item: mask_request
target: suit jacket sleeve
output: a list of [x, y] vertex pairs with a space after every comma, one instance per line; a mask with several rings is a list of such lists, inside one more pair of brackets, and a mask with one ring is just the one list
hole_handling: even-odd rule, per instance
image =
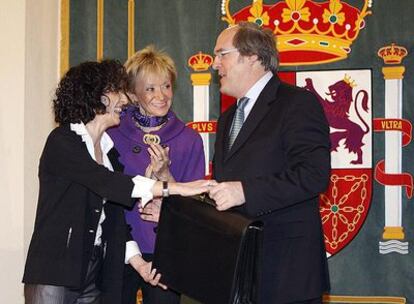
[[[259, 176], [247, 178], [242, 180], [246, 203], [243, 207], [248, 214], [256, 216], [304, 202], [316, 197], [327, 188], [330, 171], [330, 150], [329, 127], [322, 108], [314, 96], [310, 93], [299, 89], [295, 94], [291, 95], [288, 102], [284, 102], [285, 106], [281, 130], [283, 152], [286, 160], [284, 170], [269, 176]], [[269, 158], [269, 162], [274, 161], [280, 161]]]
[[130, 198], [134, 184], [131, 177], [118, 172], [112, 172], [95, 162], [90, 156], [85, 145], [79, 136], [67, 129], [61, 127], [54, 130], [51, 134], [48, 139], [41, 158], [40, 168], [39, 172], [45, 171], [57, 178], [62, 178], [83, 185], [93, 192], [106, 199], [128, 207], [133, 206], [134, 200]]

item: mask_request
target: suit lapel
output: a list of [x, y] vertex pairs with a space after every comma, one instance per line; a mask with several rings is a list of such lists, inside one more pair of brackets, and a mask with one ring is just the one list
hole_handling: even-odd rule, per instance
[[220, 123], [218, 124], [219, 128], [217, 131], [216, 143], [215, 148], [215, 157], [218, 161], [222, 162], [225, 158], [229, 134], [232, 122], [235, 112], [236, 108], [236, 104], [232, 106], [227, 110], [221, 114], [220, 119]]
[[111, 163], [114, 170], [114, 171], [123, 172], [124, 168], [124, 166], [120, 163], [119, 159], [120, 155], [118, 151], [114, 148], [112, 148], [108, 153], [108, 157]]
[[[266, 85], [263, 90], [260, 94], [255, 104], [246, 120], [243, 125], [233, 145], [230, 149], [225, 156], [225, 161], [232, 157], [242, 146], [249, 138], [253, 132], [264, 118], [269, 112], [269, 108], [271, 104], [277, 100], [277, 92], [280, 82], [277, 76], [273, 76]], [[227, 143], [229, 131], [234, 114], [235, 110], [233, 108], [233, 115], [229, 116], [232, 119], [228, 119], [223, 148], [225, 148]]]

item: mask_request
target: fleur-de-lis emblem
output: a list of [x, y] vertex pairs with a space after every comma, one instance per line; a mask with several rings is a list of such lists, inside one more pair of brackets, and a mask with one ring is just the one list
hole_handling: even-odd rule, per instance
[[326, 23], [336, 24], [337, 23], [342, 26], [344, 21], [345, 21], [345, 14], [341, 11], [343, 6], [340, 2], [340, 0], [330, 0], [329, 8], [329, 12], [327, 9], [324, 9], [324, 12], [322, 16], [323, 18], [323, 22]]
[[295, 22], [296, 22], [300, 21], [298, 20], [309, 21], [310, 15], [309, 8], [307, 7], [303, 8], [306, 2], [306, 0], [286, 0], [286, 3], [289, 8], [284, 8], [282, 12], [282, 14], [283, 22], [287, 22], [291, 20]]
[[254, 23], [258, 24], [259, 26], [268, 25], [269, 25], [269, 16], [267, 12], [263, 12], [263, 7], [262, 0], [256, 0], [253, 4], [249, 11], [252, 16], [248, 16], [248, 21]]

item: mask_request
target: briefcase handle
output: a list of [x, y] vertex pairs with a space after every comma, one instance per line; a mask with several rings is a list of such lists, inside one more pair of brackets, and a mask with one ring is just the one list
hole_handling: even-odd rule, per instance
[[216, 202], [212, 199], [209, 197], [208, 193], [203, 193], [201, 194], [192, 196], [190, 197], [201, 202], [205, 203], [214, 207], [216, 207]]

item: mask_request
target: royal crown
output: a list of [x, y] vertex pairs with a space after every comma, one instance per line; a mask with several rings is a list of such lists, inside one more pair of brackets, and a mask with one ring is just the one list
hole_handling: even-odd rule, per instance
[[345, 75], [343, 81], [346, 83], [352, 88], [356, 87], [357, 85], [354, 79], [353, 81], [350, 76], [346, 74]]
[[378, 56], [382, 58], [383, 58], [385, 64], [399, 64], [403, 61], [402, 60], [408, 53], [407, 49], [401, 46], [395, 45], [393, 42], [391, 45], [380, 48], [378, 52]]
[[213, 57], [207, 54], [205, 54], [200, 51], [200, 52], [192, 56], [188, 59], [188, 65], [195, 71], [205, 71], [209, 69], [213, 62]]
[[373, 12], [367, 9], [372, 6], [372, 0], [360, 0], [364, 3], [361, 10], [341, 0], [331, 0], [323, 2], [318, 2], [310, 0], [284, 0], [273, 4], [263, 5], [263, 0], [253, 0], [252, 4], [231, 15], [229, 8], [230, 0], [222, 0], [222, 20], [226, 21], [231, 27], [241, 21], [254, 22], [261, 26], [271, 29], [276, 37], [280, 65], [308, 65], [332, 62], [345, 59], [351, 51], [351, 45], [365, 26], [364, 18]]

